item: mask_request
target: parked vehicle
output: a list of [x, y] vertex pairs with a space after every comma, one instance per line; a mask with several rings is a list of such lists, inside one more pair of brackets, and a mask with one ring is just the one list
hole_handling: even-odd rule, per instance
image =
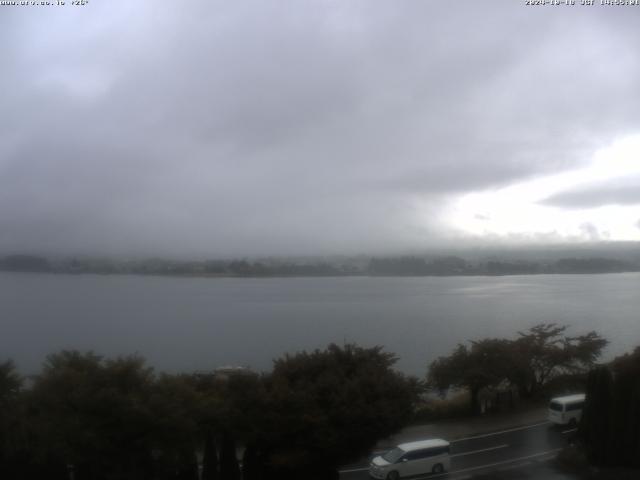
[[585, 394], [575, 394], [570, 396], [557, 397], [550, 400], [548, 414], [548, 419], [555, 424], [560, 425], [567, 425], [574, 427], [577, 425], [581, 418], [585, 400]]
[[441, 473], [450, 469], [450, 443], [441, 439], [429, 439], [401, 444], [382, 455], [374, 458], [370, 464], [369, 475], [372, 479], [383, 480], [397, 480], [403, 477], [433, 473]]

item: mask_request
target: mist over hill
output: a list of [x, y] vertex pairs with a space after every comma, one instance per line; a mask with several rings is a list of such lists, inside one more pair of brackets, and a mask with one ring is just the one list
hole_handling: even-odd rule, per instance
[[219, 259], [202, 259], [182, 260], [167, 258], [148, 258], [126, 259], [81, 256], [73, 257], [50, 257], [28, 254], [8, 254], [0, 257], [0, 270], [18, 272], [43, 272], [69, 274], [95, 273], [100, 274], [131, 274], [223, 277], [262, 276], [355, 276], [359, 275], [410, 276], [495, 275], [609, 273], [640, 271], [640, 244], [636, 242], [610, 243], [530, 247], [509, 247], [491, 246], [462, 249], [442, 249], [409, 254], [387, 255], [330, 256], [250, 257]]

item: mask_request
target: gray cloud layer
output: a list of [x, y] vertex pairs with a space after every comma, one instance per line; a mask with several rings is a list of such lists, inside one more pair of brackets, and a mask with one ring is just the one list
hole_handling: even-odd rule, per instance
[[545, 199], [543, 203], [550, 205], [566, 208], [573, 208], [577, 209], [588, 208], [610, 205], [640, 205], [640, 177], [633, 178], [625, 178], [580, 188], [573, 188]]
[[[618, 8], [527, 9], [519, 2], [455, 2], [279, 1], [207, 2], [95, 2], [84, 8], [4, 8], [0, 20], [0, 107], [4, 120], [0, 138], [0, 251], [29, 250], [69, 253], [225, 255], [243, 254], [352, 252], [417, 248], [442, 242], [448, 234], [433, 219], [445, 201], [460, 193], [496, 187], [581, 164], [598, 147], [639, 128], [638, 66], [636, 9]], [[417, 203], [432, 205], [428, 211], [417, 211]]]

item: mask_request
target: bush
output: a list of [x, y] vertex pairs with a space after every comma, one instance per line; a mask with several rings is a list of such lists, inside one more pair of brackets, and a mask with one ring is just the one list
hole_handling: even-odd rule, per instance
[[416, 424], [421, 424], [438, 420], [464, 417], [469, 416], [469, 393], [466, 391], [462, 391], [443, 399], [437, 398], [426, 399], [416, 410], [411, 423]]
[[565, 472], [582, 473], [589, 471], [590, 466], [583, 448], [576, 445], [571, 445], [561, 450], [555, 460], [555, 463], [559, 469]]

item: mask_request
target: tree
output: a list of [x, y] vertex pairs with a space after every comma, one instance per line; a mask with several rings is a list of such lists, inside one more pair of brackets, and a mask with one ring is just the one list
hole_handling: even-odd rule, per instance
[[3, 259], [0, 259], [0, 270], [4, 270], [20, 272], [43, 272], [50, 271], [50, 264], [45, 258], [37, 256], [18, 254], [8, 256]]
[[16, 371], [14, 363], [10, 360], [8, 360], [3, 363], [0, 363], [0, 407], [5, 407], [14, 401], [19, 394], [22, 383], [22, 379]]
[[601, 366], [589, 372], [586, 394], [586, 403], [579, 430], [579, 434], [585, 444], [587, 456], [592, 463], [602, 466], [625, 466], [635, 468], [640, 467], [640, 346], [632, 353], [617, 357], [609, 366]]
[[222, 437], [221, 453], [220, 458], [220, 480], [240, 480], [240, 470], [236, 454], [236, 445], [234, 437], [230, 432], [225, 432]]
[[[71, 465], [76, 480], [194, 480], [198, 477], [196, 451], [204, 450], [203, 479], [240, 479], [235, 444], [245, 445], [243, 476], [248, 480], [269, 479], [269, 474], [276, 474], [278, 478], [337, 478], [336, 467], [369, 452], [378, 440], [400, 429], [411, 416], [417, 397], [419, 383], [394, 371], [395, 357], [378, 347], [367, 349], [349, 345], [342, 347], [331, 345], [325, 350], [286, 356], [275, 362], [273, 373], [268, 375], [242, 374], [223, 379], [213, 374], [175, 375], [157, 375], [137, 356], [106, 359], [91, 352], [65, 351], [49, 356], [30, 389], [22, 392], [20, 379], [11, 363], [0, 364], [0, 476], [8, 478], [36, 478], [68, 480]], [[14, 439], [12, 420], [22, 422], [19, 453], [27, 453], [20, 465], [27, 468], [9, 470], [6, 438]], [[14, 404], [19, 406], [17, 416], [12, 408]], [[221, 446], [219, 458], [215, 443]]]
[[[256, 440], [262, 433], [261, 422], [265, 414], [266, 402], [266, 394], [264, 382], [260, 376], [250, 371], [243, 371], [223, 378], [213, 373], [200, 373], [187, 376], [189, 380], [200, 396], [201, 402], [194, 416], [197, 420], [200, 435], [204, 440], [203, 478], [235, 478], [238, 465], [235, 455], [235, 442], [248, 446], [255, 445]], [[220, 455], [218, 460], [216, 449], [216, 440], [220, 440]]]
[[259, 457], [259, 452], [255, 443], [246, 446], [243, 456], [242, 469], [242, 480], [259, 480], [262, 478], [261, 471], [261, 460]]
[[66, 465], [74, 465], [79, 479], [92, 477], [87, 471], [93, 462], [94, 453], [103, 449], [101, 438], [95, 431], [100, 420], [100, 406], [96, 404], [96, 390], [100, 382], [101, 358], [91, 353], [82, 354], [78, 352], [64, 351], [48, 357], [41, 374], [36, 377], [29, 398], [31, 414], [29, 419], [37, 439], [36, 445], [38, 449], [37, 456], [51, 468], [66, 470]]
[[31, 418], [41, 457], [56, 465], [74, 465], [76, 480], [126, 479], [175, 478], [197, 478], [197, 468], [195, 460], [196, 434], [196, 422], [193, 416], [197, 403], [197, 394], [181, 376], [164, 375], [157, 378], [141, 357], [133, 356], [107, 360], [90, 352], [64, 351], [48, 357], [41, 374], [35, 378], [30, 397]]
[[509, 376], [511, 350], [509, 341], [500, 339], [486, 339], [479, 341], [473, 341], [470, 348], [460, 343], [449, 356], [440, 357], [429, 365], [428, 378], [428, 384], [439, 390], [442, 394], [452, 387], [464, 388], [468, 389], [470, 396], [470, 403], [469, 407], [472, 414], [477, 414], [481, 412], [479, 398], [480, 391], [484, 388], [497, 385]]
[[150, 394], [147, 401], [147, 408], [154, 420], [150, 426], [148, 437], [148, 448], [159, 458], [155, 468], [156, 476], [167, 479], [174, 478], [195, 480], [198, 476], [198, 469], [196, 451], [200, 443], [200, 435], [198, 423], [202, 398], [192, 385], [189, 376], [161, 374], [150, 387]]
[[509, 379], [517, 386], [521, 396], [526, 398], [534, 396], [549, 380], [561, 374], [585, 374], [594, 366], [602, 351], [608, 342], [593, 331], [577, 337], [569, 337], [564, 334], [569, 326], [560, 326], [554, 323], [545, 323], [534, 326], [525, 332], [519, 332], [519, 337], [512, 344], [513, 349], [511, 359], [512, 367]]
[[308, 478], [315, 473], [316, 478], [333, 478], [337, 476], [336, 467], [354, 460], [370, 451], [379, 439], [386, 437], [400, 429], [410, 419], [417, 396], [416, 384], [392, 369], [397, 357], [383, 351], [381, 347], [363, 348], [348, 344], [342, 347], [332, 344], [325, 350], [287, 355], [275, 361], [272, 374], [267, 378], [268, 404], [262, 422], [263, 437], [258, 440], [261, 453], [271, 474], [281, 478]]
[[20, 396], [23, 381], [16, 371], [14, 363], [9, 360], [0, 364], [0, 478], [10, 478], [15, 474], [19, 468], [19, 458], [22, 448], [21, 416], [22, 412], [20, 408]]
[[613, 423], [615, 430], [615, 434], [612, 439], [613, 450], [618, 454], [618, 460], [621, 464], [633, 467], [640, 467], [640, 347], [636, 347], [633, 353], [617, 357], [612, 364], [614, 378], [613, 399]]
[[534, 395], [552, 379], [562, 374], [585, 374], [594, 365], [607, 341], [593, 331], [581, 336], [571, 337], [564, 335], [568, 327], [551, 323], [536, 325], [524, 333], [520, 332], [518, 339], [487, 339], [471, 342], [471, 346], [458, 345], [450, 355], [438, 358], [428, 368], [428, 384], [442, 392], [452, 387], [466, 388], [470, 394], [470, 410], [474, 415], [480, 412], [479, 394], [482, 389], [496, 386], [505, 381], [517, 386], [521, 397], [530, 397]]
[[589, 371], [587, 380], [586, 395], [587, 399], [579, 427], [579, 435], [586, 441], [588, 458], [592, 463], [600, 465], [607, 464], [611, 454], [611, 441], [613, 397], [612, 393], [613, 377], [609, 368], [602, 366]]
[[212, 432], [209, 430], [205, 432], [205, 436], [203, 458], [203, 463], [202, 480], [218, 480], [219, 477], [218, 472], [218, 458], [215, 437]]

